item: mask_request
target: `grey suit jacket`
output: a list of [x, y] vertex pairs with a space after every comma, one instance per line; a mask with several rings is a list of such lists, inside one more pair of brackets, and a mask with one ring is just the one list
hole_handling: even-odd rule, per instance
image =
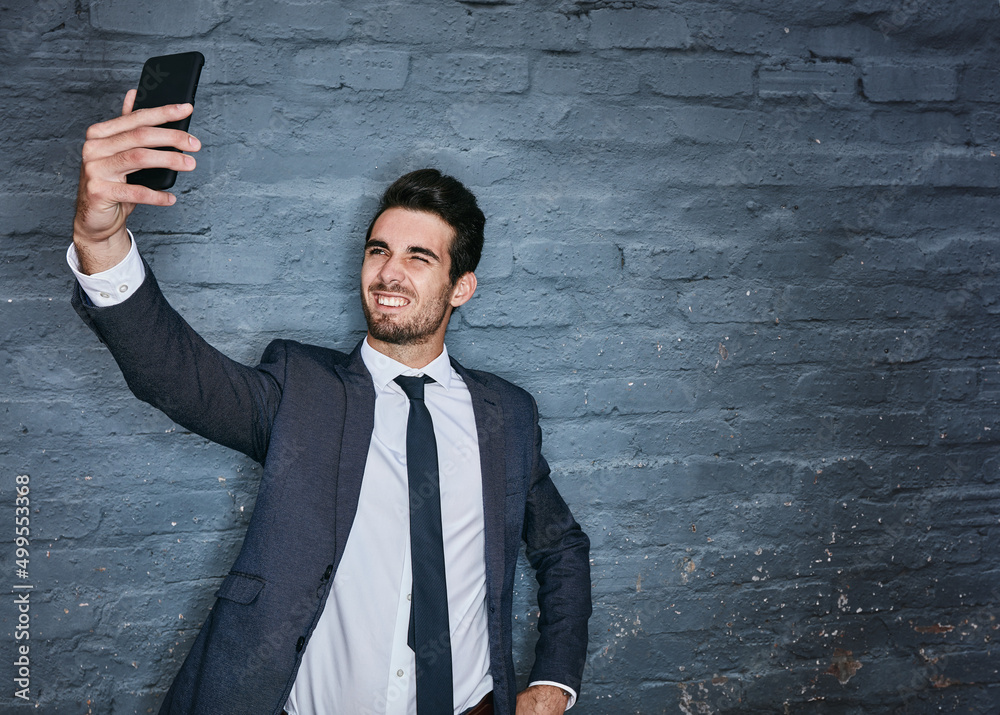
[[[319, 617], [338, 568], [356, 511], [374, 420], [374, 387], [357, 348], [351, 354], [285, 340], [271, 342], [256, 368], [237, 364], [207, 344], [167, 303], [147, 265], [147, 279], [129, 300], [112, 307], [94, 308], [77, 285], [73, 300], [75, 309], [111, 351], [135, 396], [157, 407], [185, 428], [244, 453], [264, 465], [256, 503], [239, 556], [216, 594], [217, 599], [159, 711], [178, 715], [279, 713], [289, 693], [305, 647]], [[492, 374], [466, 369], [452, 361], [471, 393], [479, 438], [484, 499], [489, 649], [496, 711], [513, 714], [516, 688], [512, 654], [512, 595], [516, 561], [522, 539], [539, 583], [539, 636], [530, 679], [561, 682], [579, 691], [587, 647], [587, 621], [590, 615], [589, 542], [552, 483], [541, 449], [536, 405], [528, 393]]]

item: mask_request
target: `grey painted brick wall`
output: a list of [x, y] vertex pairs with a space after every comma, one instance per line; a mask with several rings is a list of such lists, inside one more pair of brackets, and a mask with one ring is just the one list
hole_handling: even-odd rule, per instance
[[[538, 398], [554, 478], [593, 540], [594, 619], [579, 713], [866, 712], [996, 712], [999, 662], [1000, 292], [1000, 135], [1000, 5], [991, 1], [778, 2], [373, 2], [15, 0], [0, 7], [4, 168], [0, 178], [0, 592], [30, 581], [30, 703], [14, 699], [17, 617], [13, 593], [0, 602], [0, 711], [56, 713], [155, 712], [236, 552], [254, 503], [258, 466], [181, 430], [129, 394], [112, 360], [68, 307], [71, 277], [64, 265], [84, 127], [114, 115], [146, 56], [199, 48], [207, 58], [192, 129], [204, 142], [197, 172], [180, 178], [178, 206], [138, 209], [130, 223], [171, 300], [208, 339], [235, 358], [252, 363], [276, 335], [349, 349], [364, 331], [356, 296], [360, 235], [379, 190], [404, 171], [433, 164], [469, 183], [490, 217], [479, 294], [454, 320], [449, 347], [461, 361], [514, 378]], [[30, 577], [15, 577], [15, 476], [30, 475]], [[536, 616], [533, 581], [525, 567], [516, 599], [516, 661], [527, 672]]]

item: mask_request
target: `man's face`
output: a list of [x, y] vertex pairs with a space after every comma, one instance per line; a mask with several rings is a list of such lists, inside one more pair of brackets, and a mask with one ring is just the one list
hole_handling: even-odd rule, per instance
[[449, 250], [454, 233], [453, 229], [439, 217], [430, 213], [399, 208], [389, 208], [376, 221], [366, 245], [361, 275], [361, 299], [370, 337], [394, 345], [414, 345], [443, 340], [452, 307], [461, 304], [465, 299], [455, 303], [455, 294], [460, 291], [461, 278], [453, 285], [449, 279], [450, 263]]

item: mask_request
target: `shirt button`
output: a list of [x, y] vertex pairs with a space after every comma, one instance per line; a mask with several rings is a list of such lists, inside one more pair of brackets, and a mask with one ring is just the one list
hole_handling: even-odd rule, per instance
[[412, 593], [408, 593], [410, 594], [407, 594], [407, 600], [410, 601], [412, 600]]
[[404, 675], [404, 671], [402, 669], [398, 669], [400, 670], [397, 670], [396, 674], [398, 677], [402, 677]]
[[109, 294], [105, 292], [101, 292], [99, 295], [103, 298], [108, 299], [106, 298], [110, 298], [110, 294]]
[[123, 293], [127, 292], [128, 288], [127, 284], [122, 284], [119, 288], [119, 292]]

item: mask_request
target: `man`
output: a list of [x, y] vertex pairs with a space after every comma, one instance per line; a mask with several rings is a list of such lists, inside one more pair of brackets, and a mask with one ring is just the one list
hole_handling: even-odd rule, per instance
[[[190, 104], [131, 111], [135, 92], [128, 93], [121, 116], [88, 128], [69, 263], [79, 279], [73, 305], [113, 353], [132, 391], [194, 432], [249, 455], [264, 465], [257, 501], [241, 551], [161, 708], [163, 713], [282, 713], [309, 715], [376, 713], [561, 713], [575, 702], [584, 665], [590, 604], [588, 542], [547, 475], [534, 401], [527, 393], [493, 375], [464, 368], [448, 358], [444, 338], [450, 314], [474, 295], [485, 220], [470, 191], [434, 169], [408, 173], [387, 190], [365, 238], [360, 297], [368, 326], [367, 336], [351, 354], [282, 340], [272, 342], [255, 368], [234, 363], [203, 341], [166, 302], [124, 223], [136, 204], [173, 205], [173, 195], [126, 183], [125, 175], [142, 168], [193, 169], [200, 144], [191, 134], [156, 126], [188, 116]], [[528, 688], [516, 694], [511, 647], [511, 610], [515, 562], [522, 537], [539, 582], [539, 638]]]

